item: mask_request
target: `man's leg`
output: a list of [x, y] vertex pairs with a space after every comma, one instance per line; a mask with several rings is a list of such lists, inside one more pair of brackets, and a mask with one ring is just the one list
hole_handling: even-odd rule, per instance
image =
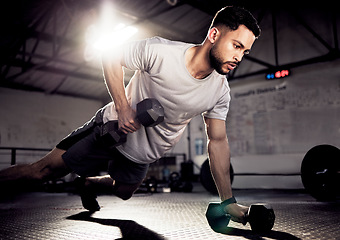
[[75, 183], [78, 189], [79, 193], [81, 197], [82, 204], [84, 208], [92, 212], [99, 211], [100, 207], [96, 199], [97, 197], [96, 192], [100, 191], [108, 193], [111, 193], [124, 200], [127, 200], [131, 198], [133, 194], [138, 188], [141, 184], [141, 182], [136, 184], [126, 184], [120, 183], [112, 179], [109, 174], [104, 176], [100, 176], [83, 178], [80, 177], [75, 180]]
[[0, 185], [4, 185], [10, 183], [31, 182], [29, 181], [37, 182], [41, 182], [65, 176], [72, 171], [65, 165], [62, 155], [65, 151], [60, 149], [55, 148], [41, 159], [36, 162], [28, 164], [21, 164], [12, 166], [6, 169], [0, 171]]
[[86, 178], [85, 185], [85, 187], [97, 189], [102, 189], [108, 191], [112, 193], [118, 197], [124, 200], [127, 200], [131, 198], [134, 192], [138, 189], [142, 182], [141, 182], [134, 184], [126, 184], [119, 182], [116, 181], [111, 178], [109, 174], [104, 176], [90, 177]]

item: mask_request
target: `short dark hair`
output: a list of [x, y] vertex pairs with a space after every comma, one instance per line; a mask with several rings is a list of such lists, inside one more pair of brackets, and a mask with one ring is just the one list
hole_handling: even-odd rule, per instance
[[251, 31], [252, 31], [256, 38], [260, 37], [261, 30], [259, 26], [258, 25], [257, 21], [249, 11], [241, 7], [229, 6], [227, 6], [218, 11], [215, 16], [213, 20], [210, 28], [214, 27], [218, 27], [219, 25], [223, 25], [233, 31], [237, 30], [240, 25], [244, 25]]

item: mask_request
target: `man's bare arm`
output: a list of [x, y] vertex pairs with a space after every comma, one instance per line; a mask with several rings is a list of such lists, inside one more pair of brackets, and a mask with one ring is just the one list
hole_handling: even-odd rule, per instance
[[133, 132], [140, 128], [140, 124], [135, 120], [136, 114], [129, 104], [125, 94], [124, 79], [123, 62], [120, 55], [112, 57], [112, 55], [108, 56], [109, 55], [103, 55], [102, 60], [102, 65], [105, 82], [109, 93], [113, 101], [114, 101], [118, 116], [119, 127], [124, 133]]
[[210, 168], [218, 190], [221, 201], [223, 201], [232, 197], [232, 192], [229, 172], [230, 168], [230, 155], [229, 146], [227, 138], [225, 125], [225, 121], [214, 119], [205, 118], [206, 127], [207, 131], [208, 139], [208, 150], [210, 162]]
[[[205, 122], [207, 131], [208, 139], [208, 151], [211, 171], [216, 185], [218, 190], [221, 201], [227, 200], [233, 196], [232, 191], [230, 177], [230, 151], [226, 131], [225, 121], [222, 120], [205, 118]], [[235, 203], [226, 206], [225, 211], [229, 213], [232, 217], [231, 220], [239, 222], [244, 223], [244, 214], [248, 211], [247, 207]]]

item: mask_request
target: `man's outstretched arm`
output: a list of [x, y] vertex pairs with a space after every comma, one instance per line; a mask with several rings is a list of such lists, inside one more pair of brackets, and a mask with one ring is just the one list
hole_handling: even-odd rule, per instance
[[[216, 119], [205, 118], [205, 121], [208, 139], [208, 150], [211, 172], [218, 190], [221, 201], [227, 200], [233, 196], [232, 191], [230, 177], [230, 153], [228, 141], [226, 131], [225, 121]], [[232, 220], [239, 222], [244, 222], [244, 215], [248, 210], [248, 208], [235, 203], [226, 206], [225, 211], [232, 215]]]

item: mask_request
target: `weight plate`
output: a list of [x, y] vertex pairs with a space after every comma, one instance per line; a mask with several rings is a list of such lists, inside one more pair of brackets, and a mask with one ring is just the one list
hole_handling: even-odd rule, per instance
[[302, 162], [301, 169], [301, 176], [302, 182], [305, 188], [312, 196], [321, 201], [335, 200], [339, 190], [339, 182], [340, 160], [340, 150], [334, 146], [328, 145], [318, 145], [309, 150], [304, 157]]
[[[201, 183], [206, 190], [213, 194], [218, 194], [218, 192], [214, 181], [210, 170], [209, 159], [208, 159], [202, 164], [200, 174], [200, 179]], [[230, 166], [230, 173], [231, 185], [233, 181], [234, 172], [231, 164]]]

